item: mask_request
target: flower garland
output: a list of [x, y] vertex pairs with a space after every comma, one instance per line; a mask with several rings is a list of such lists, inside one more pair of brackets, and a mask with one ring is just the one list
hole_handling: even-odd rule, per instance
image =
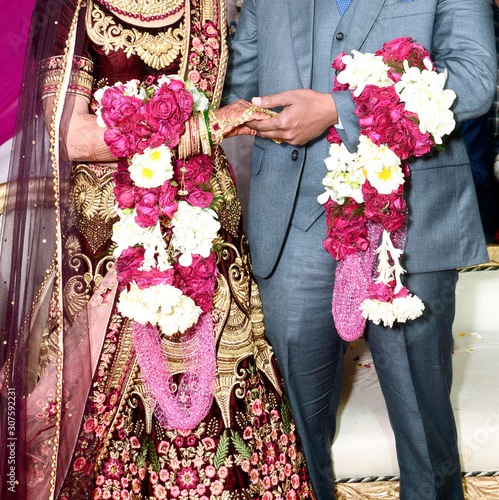
[[[105, 142], [115, 156], [127, 158], [117, 164], [114, 189], [120, 219], [113, 227], [114, 254], [120, 293], [117, 308], [123, 315], [133, 320], [134, 344], [142, 374], [156, 403], [155, 413], [161, 424], [168, 428], [195, 428], [208, 412], [213, 399], [215, 380], [215, 349], [211, 309], [218, 271], [214, 244], [220, 225], [214, 208], [216, 204], [209, 183], [212, 167], [209, 155], [201, 154], [177, 160], [172, 149], [178, 145], [186, 129], [186, 123], [193, 114], [201, 114], [207, 111], [209, 101], [190, 82], [186, 83], [176, 77], [161, 76], [156, 83], [152, 77], [144, 83], [134, 80], [101, 89], [96, 92], [98, 124], [106, 127]], [[175, 385], [161, 342], [161, 336], [180, 335], [184, 373]]]
[[324, 248], [338, 261], [333, 299], [333, 313], [339, 334], [348, 341], [362, 336], [366, 319], [392, 327], [395, 321], [403, 322], [419, 317], [425, 309], [422, 301], [403, 286], [399, 277], [405, 272], [400, 264], [407, 228], [407, 206], [403, 196], [405, 183], [411, 173], [406, 159], [423, 156], [433, 149], [442, 150], [442, 137], [451, 133], [456, 124], [450, 108], [456, 96], [452, 90], [444, 89], [448, 72], [437, 73], [428, 52], [409, 38], [399, 38], [386, 43], [375, 54], [352, 51], [352, 56], [341, 53], [334, 61], [333, 68], [337, 70], [333, 91], [351, 90], [356, 107], [355, 113], [359, 121], [361, 135], [356, 153], [350, 153], [341, 140], [334, 126], [329, 132], [330, 155], [325, 161], [328, 172], [322, 182], [326, 189], [317, 199], [325, 206], [327, 217], [327, 237], [323, 243]]

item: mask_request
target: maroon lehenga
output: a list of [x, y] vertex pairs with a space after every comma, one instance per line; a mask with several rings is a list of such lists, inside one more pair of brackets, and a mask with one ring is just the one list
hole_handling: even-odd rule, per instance
[[[180, 499], [313, 498], [303, 453], [271, 349], [264, 337], [263, 315], [257, 286], [251, 273], [247, 242], [242, 232], [241, 207], [236, 192], [232, 171], [220, 146], [212, 149], [213, 172], [210, 181], [214, 194], [222, 199], [218, 215], [221, 227], [217, 249], [218, 276], [212, 311], [216, 348], [216, 387], [211, 411], [195, 429], [164, 429], [154, 414], [155, 403], [142, 378], [132, 339], [132, 322], [117, 311], [117, 280], [110, 249], [112, 226], [117, 219], [113, 189], [113, 166], [73, 163], [66, 213], [61, 215], [61, 238], [55, 242], [60, 247], [41, 287], [31, 317], [44, 317], [37, 348], [29, 335], [29, 370], [31, 383], [26, 390], [26, 498], [103, 499], [176, 498]], [[100, 86], [153, 76], [177, 74], [196, 84], [216, 106], [219, 102], [226, 61], [224, 2], [208, 0], [192, 0], [186, 4], [185, 16], [173, 26], [149, 30], [125, 23], [100, 3], [89, 1], [80, 5], [80, 12], [72, 19], [76, 31], [85, 29], [85, 40], [76, 48], [69, 66], [64, 56], [56, 54], [41, 63], [44, 97], [59, 96], [65, 68], [72, 67], [65, 84], [68, 95], [86, 96], [95, 110], [93, 94]], [[178, 377], [182, 370], [182, 352], [179, 340], [162, 339], [172, 373]], [[58, 264], [71, 270], [58, 286]], [[4, 368], [4, 390], [9, 390], [9, 370]]]

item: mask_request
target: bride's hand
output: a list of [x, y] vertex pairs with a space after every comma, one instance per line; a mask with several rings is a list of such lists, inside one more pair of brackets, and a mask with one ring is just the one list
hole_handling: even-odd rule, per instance
[[226, 138], [241, 135], [256, 135], [256, 132], [244, 124], [249, 121], [255, 121], [267, 119], [272, 116], [267, 112], [244, 100], [239, 100], [218, 109], [214, 113], [218, 122], [223, 128], [223, 137]]

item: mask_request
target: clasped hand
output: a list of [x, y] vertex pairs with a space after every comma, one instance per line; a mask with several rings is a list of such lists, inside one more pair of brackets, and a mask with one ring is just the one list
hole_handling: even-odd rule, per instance
[[334, 101], [331, 94], [322, 93], [307, 89], [297, 89], [262, 97], [254, 97], [251, 102], [257, 106], [268, 109], [279, 107], [285, 108], [274, 117], [264, 120], [255, 120], [249, 122], [245, 125], [255, 131], [259, 136], [277, 141], [284, 141], [293, 145], [304, 145], [338, 123], [338, 115]]

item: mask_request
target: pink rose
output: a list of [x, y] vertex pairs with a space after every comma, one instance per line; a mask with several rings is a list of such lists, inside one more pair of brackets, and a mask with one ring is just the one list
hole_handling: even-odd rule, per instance
[[329, 129], [327, 137], [327, 141], [332, 144], [338, 144], [338, 145], [342, 144], [342, 141], [336, 129], [334, 126]]
[[180, 120], [183, 122], [187, 121], [190, 116], [192, 112], [193, 104], [193, 99], [191, 95], [188, 91], [183, 89], [179, 89], [175, 94], [176, 99], [180, 112]]
[[133, 186], [121, 184], [119, 184], [114, 187], [114, 194], [119, 208], [122, 210], [126, 208], [130, 208], [134, 207], [135, 201], [135, 196]]
[[142, 206], [136, 206], [136, 211], [135, 220], [137, 224], [141, 227], [148, 227], [156, 224], [161, 213], [160, 207], [156, 205], [152, 207]]
[[135, 282], [140, 289], [145, 289], [153, 286], [166, 284], [173, 285], [174, 281], [174, 272], [172, 268], [166, 271], [162, 271], [155, 267], [146, 271], [142, 271], [138, 272], [134, 278]]
[[134, 191], [135, 197], [135, 202], [137, 206], [144, 206], [151, 207], [155, 206], [158, 202], [159, 196], [159, 188], [143, 188], [135, 187]]
[[173, 91], [185, 89], [185, 84], [183, 81], [176, 79], [171, 79], [169, 83], [167, 84], [162, 84], [169, 89], [173, 90]]
[[[184, 178], [200, 185], [208, 183], [213, 169], [210, 157], [204, 154], [200, 154], [189, 158], [185, 163], [186, 173], [185, 171]], [[183, 160], [177, 160], [174, 168], [175, 172], [174, 177], [177, 181], [181, 181], [181, 174], [180, 169], [183, 164]]]
[[209, 207], [213, 199], [213, 194], [209, 191], [205, 191], [198, 188], [195, 184], [186, 181], [185, 186], [189, 193], [184, 199], [193, 206], [203, 208]]
[[126, 157], [130, 157], [134, 155], [136, 151], [134, 144], [130, 137], [126, 134], [120, 133], [118, 129], [114, 128], [107, 128], [104, 134], [104, 139], [111, 152], [115, 157], [119, 158]]
[[146, 107], [147, 112], [163, 120], [168, 119], [173, 116], [178, 116], [178, 106], [176, 101], [174, 92], [164, 85], [148, 103]]
[[160, 188], [159, 197], [158, 201], [161, 208], [161, 213], [171, 219], [178, 208], [178, 205], [175, 199], [177, 192], [177, 188], [171, 185], [170, 182], [165, 182]]

